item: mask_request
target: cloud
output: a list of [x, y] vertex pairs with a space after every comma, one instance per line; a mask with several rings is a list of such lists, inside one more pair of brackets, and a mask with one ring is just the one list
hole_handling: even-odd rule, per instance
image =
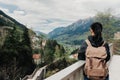
[[35, 30], [39, 30], [44, 32], [47, 33], [55, 28], [62, 26], [66, 26], [80, 19], [87, 18], [95, 15], [97, 11], [103, 11], [108, 8], [112, 8], [116, 14], [120, 14], [120, 11], [117, 10], [120, 10], [120, 4], [119, 6], [120, 1], [118, 0], [84, 0], [12, 0], [14, 1], [8, 0], [0, 0], [0, 9], [1, 9], [7, 13], [7, 14], [11, 16], [25, 25], [27, 25], [28, 28], [32, 28], [31, 27]]
[[20, 15], [24, 15], [26, 13], [23, 11], [19, 11], [17, 10], [13, 12], [13, 14]]
[[6, 13], [9, 13], [9, 9], [4, 8], [0, 7], [0, 10], [2, 10]]

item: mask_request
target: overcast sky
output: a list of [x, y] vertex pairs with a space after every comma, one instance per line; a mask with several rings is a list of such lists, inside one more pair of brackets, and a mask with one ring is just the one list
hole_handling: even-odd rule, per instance
[[0, 9], [4, 11], [5, 13], [14, 18], [18, 21], [25, 25], [29, 28], [33, 28], [31, 29], [39, 31], [46, 33], [47, 33], [58, 27], [64, 26], [63, 27], [68, 25], [80, 19], [82, 19], [94, 16], [98, 11], [104, 11], [109, 8], [111, 8], [112, 9], [114, 14], [117, 15], [119, 15], [120, 13], [120, 0], [0, 0]]

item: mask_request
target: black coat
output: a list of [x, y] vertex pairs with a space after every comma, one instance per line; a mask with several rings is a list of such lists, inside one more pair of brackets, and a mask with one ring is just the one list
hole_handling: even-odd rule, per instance
[[[84, 41], [80, 48], [78, 52], [78, 59], [81, 60], [85, 60], [86, 59], [85, 56], [86, 51], [87, 47], [88, 46], [86, 42]], [[100, 38], [98, 42], [97, 40], [97, 42], [93, 40], [95, 39], [91, 36], [88, 36], [88, 39], [93, 47], [98, 47], [102, 46], [102, 45], [104, 42], [102, 38], [101, 39]], [[107, 55], [106, 60], [107, 62], [110, 58], [110, 51], [108, 43], [105, 43], [104, 45], [106, 49]]]

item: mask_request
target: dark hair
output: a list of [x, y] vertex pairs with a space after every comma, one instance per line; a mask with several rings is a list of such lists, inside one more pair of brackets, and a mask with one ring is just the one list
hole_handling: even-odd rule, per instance
[[96, 23], [93, 23], [90, 27], [93, 31], [95, 35], [93, 37], [94, 42], [95, 41], [99, 41], [100, 39], [101, 37], [102, 39], [102, 31], [103, 27], [102, 29], [102, 24], [98, 22], [94, 22]]

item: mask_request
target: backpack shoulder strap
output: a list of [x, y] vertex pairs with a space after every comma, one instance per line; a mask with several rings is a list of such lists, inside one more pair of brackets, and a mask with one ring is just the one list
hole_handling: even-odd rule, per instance
[[87, 39], [85, 40], [88, 46], [92, 46], [89, 40]]

